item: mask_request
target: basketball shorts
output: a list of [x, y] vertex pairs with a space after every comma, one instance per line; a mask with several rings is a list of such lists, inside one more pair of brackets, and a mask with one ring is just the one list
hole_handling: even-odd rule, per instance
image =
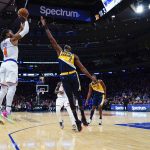
[[0, 71], [0, 84], [7, 85], [7, 83], [14, 83], [14, 84], [18, 82], [18, 66], [16, 62], [10, 61], [6, 61], [8, 62], [4, 62], [1, 64]]
[[99, 106], [102, 102], [104, 98], [104, 94], [102, 93], [100, 93], [93, 96], [93, 106]]
[[62, 106], [66, 107], [70, 106], [68, 99], [69, 98], [64, 98], [58, 97], [56, 100], [56, 106], [57, 106], [64, 107]]

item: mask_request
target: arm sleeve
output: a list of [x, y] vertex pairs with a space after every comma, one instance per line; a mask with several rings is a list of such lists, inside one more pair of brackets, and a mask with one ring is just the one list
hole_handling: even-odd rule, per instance
[[25, 21], [25, 24], [23, 30], [18, 34], [22, 37], [24, 37], [29, 31], [29, 25], [28, 21]]

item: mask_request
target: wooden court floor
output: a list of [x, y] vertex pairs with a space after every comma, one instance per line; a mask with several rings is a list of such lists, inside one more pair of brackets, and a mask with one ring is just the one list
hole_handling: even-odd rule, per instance
[[[132, 113], [128, 112], [129, 113], [123, 112], [103, 112], [104, 116], [103, 121], [103, 126], [98, 126], [97, 120], [98, 116], [95, 114], [92, 124], [88, 127], [83, 127], [83, 129], [80, 133], [72, 131], [71, 125], [68, 117], [67, 113], [63, 113], [64, 123], [65, 121], [65, 127], [62, 131], [59, 127], [55, 113], [30, 113], [24, 112], [26, 113], [13, 113], [13, 118], [15, 121], [14, 125], [6, 121], [5, 125], [0, 125], [0, 150], [15, 150], [13, 149], [20, 150], [150, 150], [150, 130], [146, 129], [115, 125], [115, 124], [138, 123], [150, 122], [150, 113], [135, 113], [137, 112]], [[87, 118], [89, 117], [89, 112], [86, 112]]]

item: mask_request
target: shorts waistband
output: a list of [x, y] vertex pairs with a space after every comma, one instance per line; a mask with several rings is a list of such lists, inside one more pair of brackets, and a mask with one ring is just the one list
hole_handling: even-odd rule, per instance
[[17, 63], [17, 61], [13, 59], [7, 59], [2, 62], [12, 61], [16, 63]]
[[76, 73], [76, 70], [72, 70], [74, 71], [64, 72], [63, 72], [59, 75], [63, 75], [61, 76], [66, 75], [70, 75]]

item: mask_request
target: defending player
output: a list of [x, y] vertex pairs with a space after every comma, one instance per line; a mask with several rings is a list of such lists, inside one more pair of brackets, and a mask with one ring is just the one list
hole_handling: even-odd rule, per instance
[[80, 61], [78, 56], [72, 53], [71, 52], [71, 48], [69, 45], [65, 45], [64, 50], [60, 47], [60, 46], [56, 41], [52, 35], [46, 23], [42, 16], [41, 18], [41, 22], [44, 28], [52, 46], [56, 51], [58, 56], [61, 74], [60, 74], [63, 85], [64, 88], [66, 93], [69, 100], [70, 106], [76, 121], [76, 124], [79, 132], [80, 131], [82, 130], [81, 122], [78, 118], [75, 105], [73, 101], [73, 93], [78, 100], [82, 118], [82, 123], [87, 126], [88, 124], [85, 117], [84, 110], [82, 106], [82, 101], [80, 95], [81, 88], [79, 78], [76, 70], [76, 66], [78, 66], [83, 73], [88, 77], [93, 80], [92, 76], [90, 74]]
[[1, 36], [2, 36], [1, 49], [3, 53], [4, 58], [0, 68], [0, 83], [1, 87], [0, 94], [0, 112], [1, 110], [1, 106], [4, 98], [6, 95], [6, 110], [1, 113], [1, 114], [5, 119], [9, 120], [9, 117], [11, 113], [11, 107], [12, 103], [16, 90], [16, 88], [18, 80], [18, 67], [17, 63], [18, 57], [18, 41], [26, 35], [29, 31], [29, 24], [27, 20], [28, 15], [27, 17], [20, 17], [21, 21], [23, 18], [24, 22], [24, 27], [20, 28], [20, 29], [15, 35], [10, 29], [6, 29], [2, 31]]
[[60, 126], [63, 130], [64, 126], [64, 123], [62, 119], [61, 113], [60, 112], [62, 107], [64, 106], [66, 108], [70, 118], [72, 125], [72, 129], [75, 130], [76, 130], [75, 120], [72, 112], [70, 106], [67, 95], [66, 94], [64, 90], [62, 82], [59, 82], [57, 85], [56, 89], [55, 90], [55, 94], [57, 94], [56, 105], [56, 111], [57, 117], [59, 121]]
[[104, 101], [106, 98], [106, 87], [103, 81], [101, 80], [97, 80], [96, 76], [95, 75], [91, 75], [93, 76], [93, 79], [94, 77], [96, 81], [92, 81], [89, 85], [89, 89], [86, 102], [86, 106], [88, 104], [88, 100], [89, 100], [93, 92], [93, 104], [92, 109], [90, 115], [89, 123], [93, 122], [92, 121], [92, 118], [94, 114], [94, 112], [97, 106], [98, 106], [99, 114], [99, 125], [103, 124], [102, 123], [102, 109], [104, 102]]

